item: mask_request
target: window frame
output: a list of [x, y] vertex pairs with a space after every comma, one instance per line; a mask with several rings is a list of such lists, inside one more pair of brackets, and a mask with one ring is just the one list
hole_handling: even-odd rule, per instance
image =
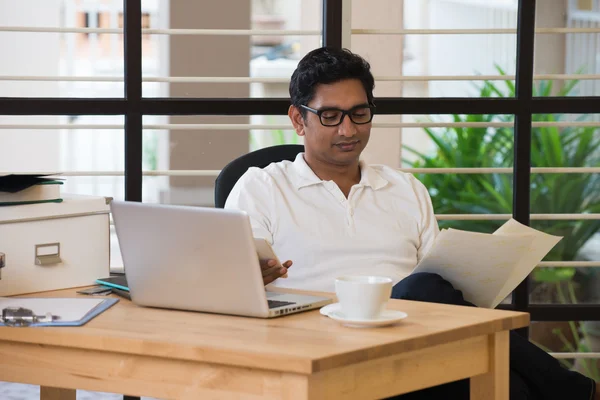
[[[254, 98], [184, 98], [143, 98], [142, 93], [142, 11], [141, 0], [124, 0], [124, 75], [125, 89], [123, 98], [12, 98], [0, 97], [0, 115], [124, 115], [125, 155], [125, 199], [129, 201], [142, 201], [142, 116], [147, 115], [286, 115], [290, 100], [283, 98], [272, 99]], [[515, 98], [400, 98], [390, 97], [377, 99], [377, 113], [398, 115], [463, 114], [511, 114], [515, 116], [514, 147], [513, 218], [528, 226], [531, 217], [530, 200], [532, 114], [568, 113], [573, 114], [597, 113], [600, 108], [600, 96], [533, 98], [534, 56], [536, 0], [518, 0], [516, 90]], [[570, 305], [538, 305], [529, 303], [529, 280], [525, 279], [513, 293], [513, 302], [499, 308], [531, 313], [531, 321], [585, 321], [600, 320], [600, 304]], [[343, 27], [342, 5], [349, 4], [343, 0], [323, 0], [322, 44], [342, 47]], [[518, 332], [527, 336], [529, 330], [525, 328]]]

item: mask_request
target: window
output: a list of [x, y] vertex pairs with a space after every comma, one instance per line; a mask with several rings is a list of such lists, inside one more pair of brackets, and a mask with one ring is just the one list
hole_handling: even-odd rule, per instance
[[[567, 233], [566, 252], [544, 262], [528, 281], [520, 285], [503, 307], [530, 312], [533, 321], [592, 321], [600, 315], [599, 299], [584, 293], [598, 293], [598, 238], [600, 210], [597, 206], [599, 164], [597, 151], [584, 160], [565, 156], [579, 139], [583, 149], [598, 144], [598, 110], [600, 106], [598, 88], [599, 2], [590, 0], [545, 0], [534, 13], [534, 1], [492, 0], [351, 0], [255, 0], [245, 3], [234, 0], [221, 0], [203, 13], [196, 12], [202, 1], [45, 0], [30, 8], [30, 2], [14, 2], [0, 14], [0, 49], [4, 61], [0, 69], [0, 123], [0, 147], [18, 155], [34, 150], [41, 155], [31, 162], [17, 157], [0, 159], [1, 171], [66, 170], [70, 190], [152, 202], [211, 205], [214, 176], [232, 157], [263, 146], [297, 141], [287, 119], [287, 81], [300, 56], [320, 44], [347, 46], [367, 57], [372, 63], [377, 82], [377, 112], [372, 139], [365, 158], [415, 172], [431, 189], [440, 223], [486, 231], [510, 216], [536, 227]], [[480, 180], [492, 185], [484, 207], [473, 200], [464, 209], [448, 203], [443, 191]], [[426, 162], [439, 149], [432, 137], [436, 135], [458, 147], [458, 133], [477, 139], [476, 147], [466, 146], [463, 160]], [[499, 140], [498, 154], [473, 152], [486, 146], [489, 140]], [[583, 196], [564, 196], [564, 190], [579, 183]], [[571, 281], [577, 304], [568, 296], [563, 303], [558, 291], [568, 295]], [[554, 297], [539, 297], [549, 287]], [[588, 232], [577, 237], [575, 230]]]

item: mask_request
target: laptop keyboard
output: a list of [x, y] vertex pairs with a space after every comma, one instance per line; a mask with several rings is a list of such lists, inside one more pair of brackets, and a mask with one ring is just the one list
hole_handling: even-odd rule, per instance
[[267, 300], [268, 302], [269, 309], [285, 306], [295, 304], [294, 302], [290, 302], [273, 300]]

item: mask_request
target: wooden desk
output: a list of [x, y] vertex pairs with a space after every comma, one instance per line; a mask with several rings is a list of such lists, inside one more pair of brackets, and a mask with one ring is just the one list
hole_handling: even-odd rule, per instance
[[[42, 399], [75, 400], [75, 389], [111, 392], [168, 399], [377, 399], [470, 377], [472, 399], [507, 400], [509, 379], [508, 330], [526, 326], [529, 322], [528, 314], [512, 312], [393, 300], [389, 307], [407, 312], [409, 317], [394, 327], [371, 329], [346, 328], [314, 311], [268, 320], [146, 308], [139, 307], [122, 298], [119, 303], [82, 327], [24, 328], [0, 327], [0, 380], [40, 385]], [[76, 295], [73, 290], [37, 294], [46, 297], [71, 297]]]

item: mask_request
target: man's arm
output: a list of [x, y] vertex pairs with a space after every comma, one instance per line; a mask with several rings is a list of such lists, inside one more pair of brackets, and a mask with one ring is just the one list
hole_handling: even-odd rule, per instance
[[226, 201], [224, 208], [229, 209], [235, 209], [245, 211], [249, 216], [254, 237], [264, 238], [271, 244], [273, 244], [272, 226], [271, 212], [274, 208], [273, 195], [273, 184], [268, 175], [263, 171], [258, 168], [250, 168], [237, 182], [231, 191]]
[[431, 199], [427, 189], [419, 180], [413, 177], [413, 186], [418, 199], [421, 213], [420, 217], [419, 226], [420, 244], [418, 249], [417, 258], [418, 263], [425, 256], [433, 244], [437, 235], [439, 232], [439, 227], [434, 212]]
[[[249, 216], [254, 237], [266, 239], [271, 244], [273, 244], [273, 217], [272, 212], [275, 208], [274, 205], [274, 186], [270, 176], [258, 168], [250, 168], [238, 181], [230, 193], [225, 204], [225, 209], [238, 209], [246, 212]], [[282, 263], [282, 266], [278, 266], [276, 260], [260, 260], [264, 284], [266, 285], [281, 277], [285, 277], [288, 269], [293, 263], [289, 260]]]

